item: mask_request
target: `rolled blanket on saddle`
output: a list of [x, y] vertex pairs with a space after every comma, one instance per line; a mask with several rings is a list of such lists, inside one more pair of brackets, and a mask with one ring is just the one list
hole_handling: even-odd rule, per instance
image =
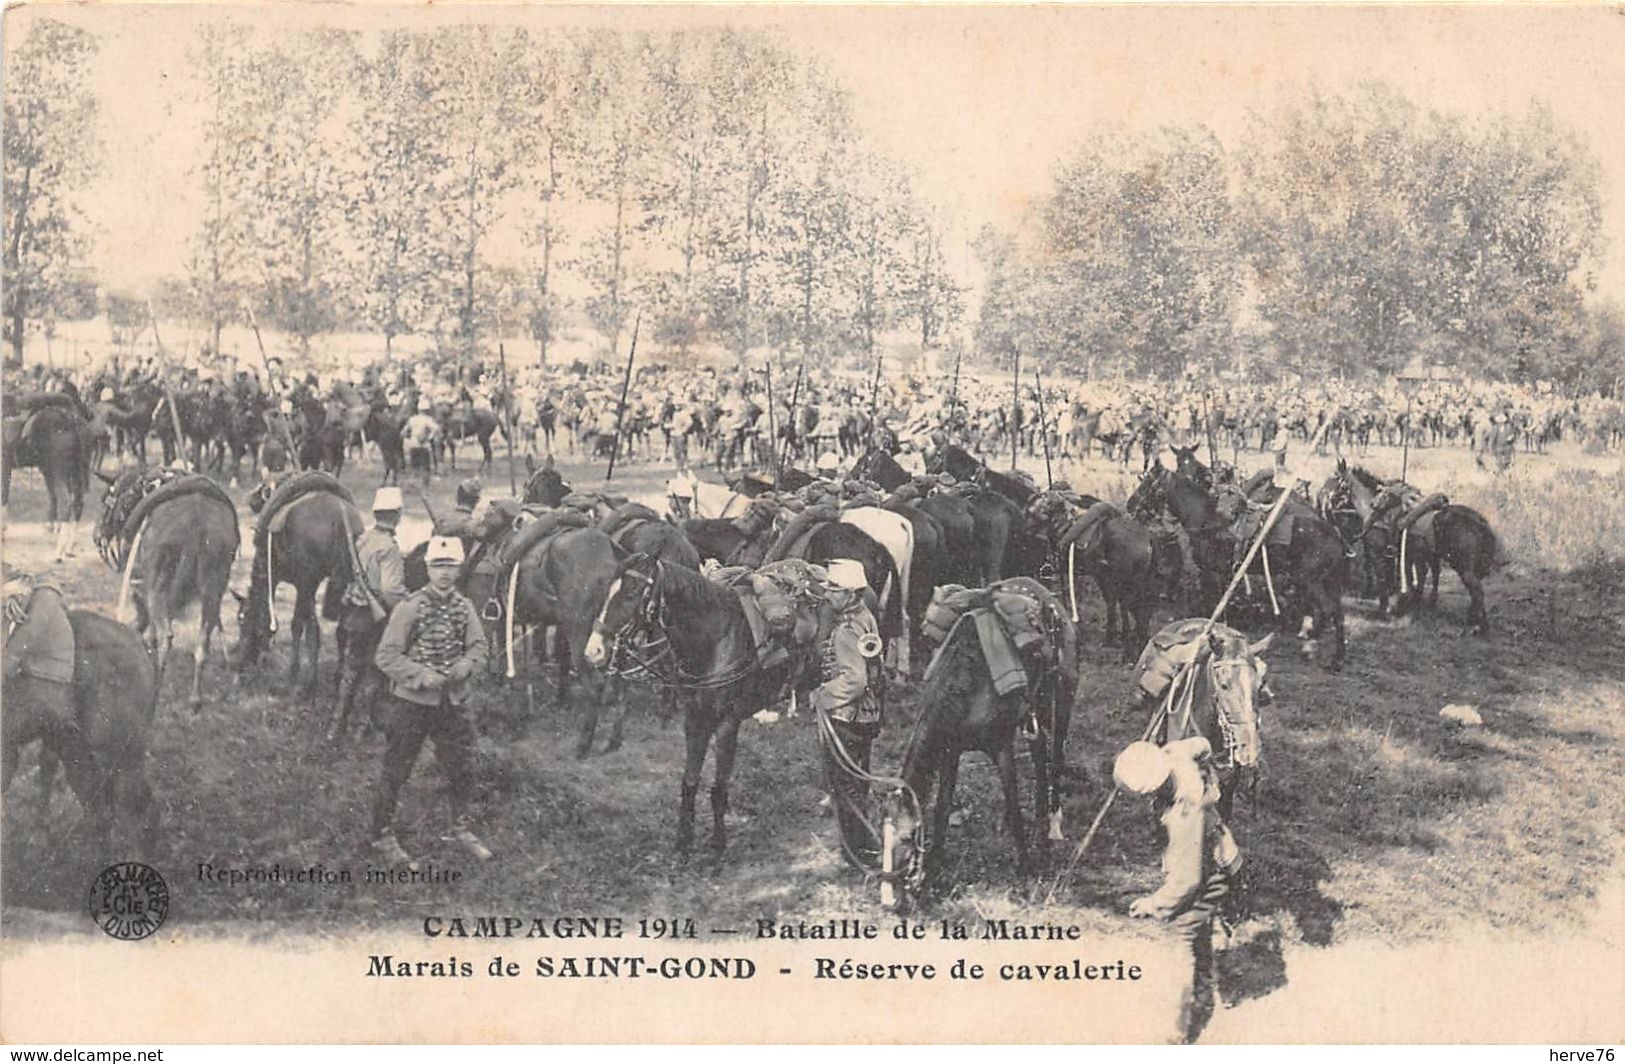
[[[1152, 636], [1137, 662], [1135, 673], [1137, 686], [1150, 698], [1161, 698], [1170, 684], [1183, 668], [1195, 660], [1205, 644], [1199, 638], [1208, 623], [1203, 619], [1193, 618], [1169, 623]], [[1246, 639], [1239, 631], [1215, 622], [1210, 631], [1224, 639]]]
[[110, 515], [104, 514], [103, 526], [97, 529], [98, 543], [107, 543], [107, 551], [116, 565], [122, 565], [125, 552], [148, 518], [157, 507], [169, 501], [192, 495], [205, 495], [223, 504], [235, 519], [236, 505], [219, 485], [205, 475], [164, 471], [164, 473], [144, 478], [136, 484], [131, 484], [116, 503], [117, 511]]
[[779, 561], [800, 553], [800, 548], [819, 526], [840, 520], [841, 511], [837, 506], [824, 504], [810, 505], [792, 517], [764, 557], [764, 564]]
[[661, 517], [651, 508], [641, 503], [627, 502], [616, 507], [606, 516], [599, 521], [597, 527], [619, 545], [624, 546], [621, 539], [645, 521], [659, 521]]
[[1396, 530], [1402, 532], [1411, 529], [1424, 516], [1442, 509], [1449, 505], [1449, 498], [1442, 493], [1433, 493], [1414, 503], [1399, 516], [1395, 523]]

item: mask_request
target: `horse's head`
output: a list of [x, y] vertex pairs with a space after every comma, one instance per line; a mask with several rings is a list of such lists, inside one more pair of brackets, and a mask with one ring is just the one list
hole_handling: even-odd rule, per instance
[[687, 519], [697, 516], [694, 510], [694, 502], [698, 478], [690, 471], [683, 471], [669, 479], [665, 485], [670, 511], [674, 517], [680, 520]]
[[1274, 633], [1257, 642], [1249, 645], [1243, 636], [1215, 631], [1210, 634], [1205, 666], [1209, 677], [1219, 727], [1230, 753], [1230, 758], [1237, 767], [1248, 768], [1257, 765], [1261, 752], [1257, 707], [1271, 700], [1266, 683], [1267, 665], [1263, 658], [1273, 641]]
[[927, 842], [925, 818], [916, 794], [911, 789], [894, 789], [883, 799], [881, 810], [881, 878], [884, 904], [894, 904], [886, 895], [887, 889], [900, 889], [903, 904], [918, 893], [924, 879]]
[[474, 539], [484, 543], [491, 543], [513, 529], [522, 512], [520, 502], [509, 498], [496, 498], [482, 501], [482, 506], [476, 514], [471, 529]]
[[1125, 504], [1125, 509], [1134, 514], [1149, 513], [1160, 514], [1166, 504], [1166, 492], [1167, 470], [1161, 464], [1152, 464], [1145, 471], [1135, 489]]
[[1055, 538], [1072, 515], [1072, 508], [1062, 495], [1055, 491], [1046, 491], [1035, 495], [1026, 508], [1026, 527], [1029, 534]]
[[604, 602], [594, 623], [584, 653], [587, 662], [596, 668], [610, 667], [623, 651], [631, 650], [630, 641], [642, 636], [642, 649], [649, 649], [655, 639], [664, 642], [660, 618], [660, 562], [648, 554], [635, 553], [619, 563], [607, 589]]

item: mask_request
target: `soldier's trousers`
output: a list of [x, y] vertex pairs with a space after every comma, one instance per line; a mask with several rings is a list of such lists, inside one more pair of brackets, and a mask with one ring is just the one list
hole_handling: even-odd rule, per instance
[[[824, 756], [826, 781], [835, 806], [841, 838], [849, 850], [856, 854], [874, 854], [879, 852], [880, 841], [866, 825], [861, 815], [868, 805], [869, 783], [855, 777], [838, 763], [833, 752], [826, 749]], [[880, 722], [860, 724], [832, 719], [835, 731], [850, 758], [865, 771], [869, 770], [872, 744], [880, 729]]]
[[392, 695], [388, 700], [386, 725], [387, 745], [372, 817], [372, 830], [375, 835], [390, 827], [396, 810], [400, 791], [408, 778], [426, 739], [433, 740], [436, 759], [447, 778], [447, 790], [453, 815], [460, 820], [466, 813], [472, 787], [471, 765], [474, 742], [474, 731], [468, 709], [444, 700], [437, 706], [421, 705]]
[[1171, 924], [1178, 937], [1189, 948], [1193, 964], [1192, 978], [1181, 999], [1179, 1023], [1181, 1040], [1187, 1044], [1195, 1042], [1207, 1025], [1215, 1009], [1217, 982], [1213, 943], [1214, 922], [1221, 916], [1230, 897], [1230, 877], [1220, 869], [1208, 874], [1200, 893], [1191, 907], [1173, 917]]

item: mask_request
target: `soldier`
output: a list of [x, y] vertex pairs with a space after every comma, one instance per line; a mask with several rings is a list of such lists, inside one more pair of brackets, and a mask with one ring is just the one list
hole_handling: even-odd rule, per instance
[[430, 414], [431, 404], [425, 395], [418, 400], [416, 413], [411, 416], [403, 427], [402, 434], [406, 447], [410, 468], [421, 476], [423, 486], [428, 487], [431, 478], [432, 460], [431, 450], [440, 433], [440, 427]]
[[1217, 996], [1213, 942], [1214, 920], [1222, 919], [1232, 904], [1231, 882], [1242, 866], [1241, 853], [1218, 810], [1220, 787], [1207, 739], [1197, 736], [1160, 746], [1146, 741], [1133, 742], [1117, 757], [1112, 775], [1120, 788], [1152, 799], [1152, 809], [1166, 831], [1166, 846], [1162, 862], [1164, 882], [1158, 890], [1131, 903], [1130, 915], [1168, 922], [1191, 952], [1194, 973], [1181, 998], [1178, 1038], [1185, 1043], [1195, 1042], [1211, 1017]]
[[461, 482], [456, 489], [454, 511], [435, 522], [434, 535], [456, 537], [463, 541], [466, 552], [474, 536], [473, 512], [480, 500], [483, 488], [478, 477], [471, 477]]
[[868, 793], [867, 784], [853, 773], [853, 767], [868, 772], [872, 744], [882, 727], [882, 709], [879, 692], [880, 670], [878, 625], [863, 598], [868, 586], [863, 566], [855, 560], [839, 559], [830, 562], [828, 602], [835, 612], [834, 622], [823, 648], [822, 682], [808, 697], [814, 711], [829, 718], [835, 742], [825, 741], [826, 782], [835, 801], [843, 846], [877, 852], [878, 840], [860, 835], [864, 822], [863, 809]]
[[416, 864], [398, 842], [392, 824], [401, 787], [405, 784], [425, 739], [434, 739], [436, 758], [445, 772], [454, 821], [451, 837], [479, 860], [488, 860], [492, 854], [471, 830], [469, 808], [472, 786], [471, 762], [475, 736], [466, 701], [474, 676], [486, 665], [486, 639], [476, 607], [454, 587], [463, 556], [461, 542], [451, 537], [433, 537], [425, 552], [430, 584], [406, 598], [392, 614], [376, 649], [376, 665], [391, 681], [386, 752], [372, 816], [373, 848], [384, 860], [416, 870]]
[[379, 487], [373, 502], [374, 527], [357, 537], [355, 547], [360, 572], [345, 590], [339, 627], [346, 633], [348, 644], [337, 697], [337, 713], [329, 738], [342, 739], [343, 728], [359, 690], [365, 703], [375, 713], [376, 683], [380, 676], [373, 661], [389, 613], [406, 595], [404, 560], [395, 536], [404, 504], [399, 487]]
[[[37, 582], [25, 573], [14, 573], [4, 581], [4, 626], [3, 675], [7, 702], [45, 707], [40, 724], [43, 729], [57, 732], [77, 728], [71, 692], [74, 669], [75, 639], [62, 597], [57, 587]], [[8, 752], [40, 735], [8, 736], [5, 748]], [[15, 765], [9, 763], [4, 766], [7, 778]]]

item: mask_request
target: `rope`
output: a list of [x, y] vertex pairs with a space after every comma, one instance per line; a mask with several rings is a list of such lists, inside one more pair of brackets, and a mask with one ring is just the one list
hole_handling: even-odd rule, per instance
[[1269, 559], [1268, 545], [1262, 548], [1261, 554], [1266, 587], [1270, 598], [1273, 614], [1278, 617], [1281, 612], [1275, 592]]
[[1399, 576], [1400, 592], [1402, 596], [1408, 593], [1408, 575], [1407, 554], [1409, 529], [1407, 528], [1401, 531], [1399, 558]]
[[1075, 559], [1076, 549], [1076, 541], [1069, 544], [1068, 553], [1068, 577], [1071, 605], [1071, 621], [1075, 624], [1079, 622], [1079, 616], [1077, 602]]
[[513, 646], [514, 610], [517, 583], [520, 567], [520, 560], [516, 559], [510, 571], [506, 599], [505, 638], [506, 678], [511, 679], [516, 675]]

